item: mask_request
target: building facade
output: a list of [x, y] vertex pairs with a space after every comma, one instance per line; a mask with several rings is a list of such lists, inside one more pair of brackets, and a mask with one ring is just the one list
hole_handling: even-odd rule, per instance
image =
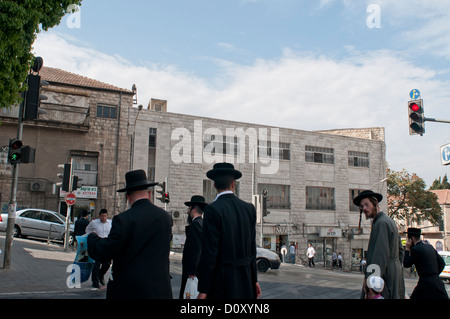
[[[267, 194], [267, 214], [257, 221], [257, 244], [280, 253], [293, 242], [297, 248], [297, 261], [307, 262], [306, 251], [309, 242], [316, 248], [316, 263], [330, 266], [332, 251], [341, 252], [346, 270], [355, 267], [367, 248], [371, 224], [362, 217], [360, 229], [360, 212], [351, 202], [361, 191], [370, 188], [386, 196], [386, 174], [384, 128], [352, 129], [314, 132], [171, 113], [166, 100], [151, 99], [147, 108], [134, 107], [134, 91], [119, 88], [58, 69], [43, 68], [40, 76], [51, 84], [43, 92], [50, 98], [40, 105], [47, 112], [34, 121], [25, 121], [23, 143], [36, 149], [35, 164], [20, 165], [17, 199], [18, 209], [29, 207], [55, 210], [65, 214], [64, 192], [53, 184], [58, 183], [58, 165], [73, 160], [75, 174], [82, 179], [74, 211], [75, 218], [83, 208], [96, 212], [107, 207], [110, 217], [123, 211], [127, 206], [125, 196], [115, 191], [125, 185], [124, 174], [131, 169], [144, 169], [151, 181], [166, 182], [171, 201], [167, 205], [154, 198], [155, 205], [165, 207], [174, 219], [173, 249], [181, 249], [184, 243], [187, 207], [183, 204], [196, 194], [205, 196], [209, 203], [217, 196], [213, 184], [205, 175], [218, 162], [230, 162], [244, 174], [237, 184], [236, 193], [243, 200], [252, 202], [255, 195]], [[7, 209], [11, 187], [11, 166], [6, 162], [8, 141], [16, 136], [18, 108], [0, 109], [0, 146], [0, 199], [3, 211]], [[380, 206], [387, 212], [387, 204], [384, 200]]]
[[[174, 248], [180, 248], [184, 242], [184, 230], [186, 223], [186, 207], [183, 203], [196, 194], [203, 195], [209, 203], [217, 196], [212, 181], [207, 179], [206, 173], [217, 162], [231, 162], [244, 176], [238, 181], [236, 193], [243, 200], [252, 202], [254, 195], [266, 192], [268, 199], [267, 209], [270, 213], [257, 224], [257, 244], [281, 253], [282, 247], [294, 243], [297, 249], [297, 257], [306, 262], [306, 251], [308, 243], [312, 243], [316, 250], [316, 262], [330, 262], [332, 251], [342, 252], [346, 269], [356, 266], [367, 247], [371, 224], [363, 217], [361, 230], [359, 209], [353, 205], [352, 200], [362, 190], [371, 188], [386, 197], [386, 186], [382, 182], [386, 177], [384, 128], [356, 129], [314, 132], [266, 126], [165, 112], [166, 107], [157, 107], [151, 102], [148, 108], [141, 111], [133, 110], [130, 119], [136, 117], [135, 139], [133, 167], [145, 169], [154, 180], [161, 182], [167, 179], [167, 187], [171, 200], [166, 208], [174, 217]], [[384, 200], [380, 206], [387, 212], [387, 205]], [[165, 207], [159, 200], [155, 200], [156, 204]]]
[[[132, 130], [129, 126], [129, 111], [133, 106], [133, 91], [120, 88], [62, 70], [44, 67], [40, 73], [42, 79], [51, 84], [42, 88], [42, 92], [49, 100], [42, 101], [40, 109], [47, 113], [38, 115], [38, 119], [24, 121], [23, 144], [36, 149], [35, 163], [20, 164], [17, 194], [17, 210], [30, 207], [59, 211], [65, 216], [67, 209], [64, 199], [65, 193], [54, 184], [58, 182], [57, 174], [62, 172], [57, 165], [74, 161], [74, 172], [81, 180], [78, 184], [82, 186], [76, 192], [77, 200], [73, 210], [75, 218], [83, 208], [97, 213], [101, 208], [107, 208], [111, 216], [120, 212], [125, 206], [124, 198], [117, 195], [116, 189], [123, 185], [125, 172], [130, 169], [130, 161]], [[0, 145], [2, 146], [0, 154], [0, 197], [2, 212], [6, 212], [10, 200], [12, 167], [7, 161], [9, 139], [17, 136], [17, 128], [18, 106], [7, 109], [0, 109]]]

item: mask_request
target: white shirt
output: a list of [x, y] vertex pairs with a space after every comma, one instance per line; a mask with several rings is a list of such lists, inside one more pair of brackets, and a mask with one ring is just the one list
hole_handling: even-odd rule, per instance
[[313, 247], [309, 247], [307, 250], [307, 254], [308, 258], [310, 258], [314, 257], [315, 253], [315, 251]]
[[92, 221], [91, 221], [87, 227], [86, 229], [86, 233], [88, 233], [95, 232], [100, 238], [104, 238], [108, 237], [112, 225], [111, 220], [107, 219], [105, 223], [101, 222], [101, 220], [100, 219], [96, 219]]
[[229, 190], [228, 191], [224, 191], [218, 194], [215, 198], [213, 202], [217, 200], [221, 195], [228, 194], [233, 194], [233, 191]]

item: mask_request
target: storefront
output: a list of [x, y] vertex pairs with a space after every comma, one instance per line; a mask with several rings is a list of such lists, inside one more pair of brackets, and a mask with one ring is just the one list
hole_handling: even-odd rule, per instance
[[[84, 210], [90, 211], [92, 213], [96, 211], [96, 203], [98, 192], [98, 187], [94, 186], [84, 186], [80, 188], [73, 192], [76, 197], [76, 203], [72, 206], [71, 217], [72, 222], [75, 221], [79, 214]], [[68, 193], [60, 189], [60, 194], [59, 211], [62, 215], [66, 216], [67, 212], [67, 205], [65, 201], [65, 198]], [[92, 216], [93, 220], [97, 216]]]

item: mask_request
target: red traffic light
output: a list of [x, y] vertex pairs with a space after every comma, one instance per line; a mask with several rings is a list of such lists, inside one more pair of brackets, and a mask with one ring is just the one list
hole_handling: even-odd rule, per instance
[[22, 141], [17, 139], [13, 139], [10, 144], [10, 148], [12, 148], [14, 150], [20, 149], [23, 145]]
[[420, 107], [417, 103], [412, 103], [409, 105], [410, 109], [414, 112], [416, 112], [420, 111], [421, 108]]

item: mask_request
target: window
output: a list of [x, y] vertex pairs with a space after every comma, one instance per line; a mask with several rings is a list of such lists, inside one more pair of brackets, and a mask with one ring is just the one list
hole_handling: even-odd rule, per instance
[[357, 197], [363, 190], [355, 189], [350, 189], [349, 192], [349, 210], [352, 211], [359, 211], [359, 207], [358, 207], [353, 203], [353, 199]]
[[239, 141], [240, 139], [234, 135], [232, 139], [222, 136], [209, 135], [205, 134], [204, 137], [204, 151], [211, 154], [225, 154], [239, 156], [240, 154]]
[[97, 117], [114, 119], [118, 118], [116, 113], [117, 109], [115, 106], [111, 106], [97, 105]]
[[319, 147], [311, 146], [306, 146], [305, 149], [305, 161], [307, 162], [320, 163], [330, 164], [334, 164], [334, 149], [330, 148]]
[[290, 160], [290, 144], [288, 143], [284, 143], [280, 142], [278, 143], [278, 147], [274, 147], [277, 145], [272, 145], [271, 141], [264, 141], [258, 140], [258, 156], [261, 157], [266, 157], [273, 158], [277, 159]]
[[267, 208], [276, 209], [290, 209], [290, 185], [262, 184], [258, 184], [258, 193], [261, 194], [265, 190], [267, 190], [267, 194], [268, 198]]
[[335, 191], [334, 188], [318, 187], [306, 187], [306, 209], [315, 210], [335, 210], [335, 199], [334, 195]]
[[92, 186], [97, 186], [98, 166], [98, 154], [94, 152], [72, 151], [71, 156], [73, 160], [74, 167], [73, 168], [74, 175], [78, 176], [82, 180], [78, 182], [78, 187], [81, 187], [81, 185]]
[[156, 147], [156, 143], [157, 129], [155, 128], [150, 128], [149, 131], [149, 146], [150, 148], [154, 148]]
[[41, 212], [37, 211], [26, 211], [25, 213], [21, 214], [20, 218], [21, 217], [35, 219], [39, 219]]
[[352, 151], [348, 151], [348, 164], [349, 166], [358, 167], [365, 167], [369, 168], [369, 153]]

